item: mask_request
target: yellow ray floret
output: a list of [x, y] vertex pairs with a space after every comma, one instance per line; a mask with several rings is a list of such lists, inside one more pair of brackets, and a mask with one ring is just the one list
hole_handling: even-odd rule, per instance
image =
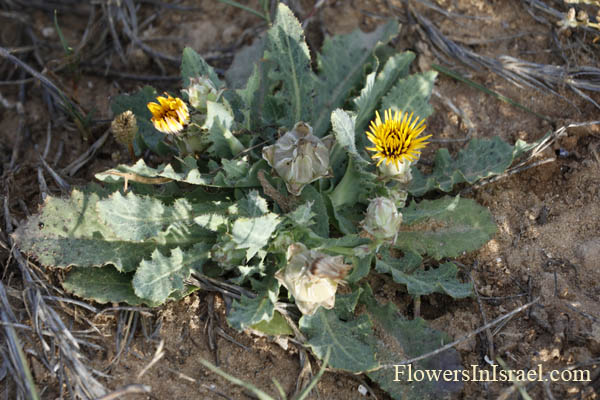
[[387, 166], [393, 162], [398, 169], [400, 163], [406, 161], [416, 161], [420, 156], [420, 149], [425, 148], [429, 142], [425, 141], [432, 136], [430, 135], [419, 137], [426, 127], [423, 120], [418, 117], [413, 118], [413, 113], [409, 114], [401, 111], [396, 111], [392, 119], [392, 110], [389, 109], [384, 112], [385, 121], [381, 120], [380, 114], [376, 111], [376, 119], [370, 123], [370, 131], [365, 132], [368, 138], [374, 146], [365, 149], [376, 152], [371, 158], [378, 159], [377, 167], [385, 160]]
[[153, 102], [149, 102], [147, 106], [153, 116], [151, 120], [155, 128], [163, 133], [176, 134], [182, 131], [185, 125], [189, 123], [190, 119], [188, 108], [182, 99], [173, 97], [165, 93], [167, 97], [157, 96], [158, 103]]

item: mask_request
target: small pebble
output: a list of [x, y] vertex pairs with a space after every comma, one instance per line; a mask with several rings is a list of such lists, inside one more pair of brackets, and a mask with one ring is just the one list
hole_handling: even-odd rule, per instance
[[363, 385], [361, 383], [358, 387], [358, 391], [362, 396], [366, 396], [368, 392], [367, 388]]

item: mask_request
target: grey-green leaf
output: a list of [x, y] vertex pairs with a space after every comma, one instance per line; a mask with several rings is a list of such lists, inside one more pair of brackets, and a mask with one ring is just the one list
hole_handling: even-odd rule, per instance
[[66, 291], [87, 300], [92, 300], [102, 304], [109, 303], [119, 303], [124, 302], [130, 305], [135, 306], [140, 305], [145, 303], [150, 306], [154, 305], [153, 303], [136, 296], [131, 282], [132, 274], [121, 273], [111, 266], [107, 266], [100, 268], [89, 268], [73, 267], [67, 274], [63, 284]]
[[[139, 159], [134, 165], [120, 165], [115, 168], [95, 175], [96, 179], [105, 182], [118, 182], [127, 179], [141, 178], [143, 180], [146, 178], [167, 178], [175, 181], [187, 183], [194, 185], [212, 186], [212, 176], [200, 173], [197, 166], [196, 161], [191, 155], [182, 160], [179, 171], [176, 171], [172, 164], [162, 164], [155, 168], [148, 166], [143, 159]], [[145, 183], [150, 183], [155, 184], [160, 182], [153, 182], [147, 179]]]
[[492, 238], [496, 231], [496, 226], [489, 210], [481, 206], [471, 199], [462, 198], [458, 197], [445, 197], [434, 200], [424, 200], [419, 203], [413, 202], [407, 207], [402, 210], [403, 218], [403, 226], [408, 226], [411, 230], [399, 230], [396, 245], [400, 249], [428, 255], [436, 259], [444, 257], [455, 257], [465, 252], [476, 250]]
[[180, 248], [173, 249], [169, 257], [165, 256], [158, 250], [154, 251], [150, 260], [143, 260], [135, 274], [133, 281], [134, 290], [136, 295], [144, 299], [160, 304], [167, 300], [170, 294], [184, 289], [184, 280], [188, 278], [192, 268], [199, 269], [209, 256], [209, 251], [211, 246], [203, 243], [198, 243], [194, 247], [183, 252]]
[[183, 83], [183, 88], [189, 87], [189, 82], [190, 78], [206, 76], [212, 81], [216, 88], [221, 88], [223, 85], [212, 67], [206, 63], [206, 61], [197, 53], [193, 49], [186, 47], [183, 51], [182, 57], [181, 72]]
[[[418, 356], [437, 349], [451, 340], [447, 335], [441, 332], [431, 329], [423, 319], [406, 320], [399, 313], [397, 308], [391, 303], [382, 306], [375, 301], [369, 286], [360, 300], [367, 305], [367, 313], [372, 317], [375, 324], [378, 328], [376, 331], [378, 336], [376, 354], [378, 361], [387, 367], [368, 373], [369, 378], [375, 381], [389, 394], [396, 400], [424, 400], [445, 398], [450, 393], [461, 390], [462, 383], [459, 378], [453, 382], [442, 379], [425, 379], [419, 382], [408, 381], [408, 365], [397, 365], [402, 361]], [[456, 350], [451, 349], [417, 362], [411, 365], [412, 370], [427, 370], [438, 371], [460, 377], [463, 369], [461, 363], [460, 356]]]
[[396, 21], [392, 20], [386, 24], [379, 27], [371, 33], [365, 33], [359, 30], [345, 35], [338, 35], [325, 39], [321, 53], [317, 55], [317, 60], [319, 72], [319, 76], [316, 82], [314, 116], [311, 123], [315, 134], [320, 137], [327, 131], [332, 110], [343, 105], [351, 91], [359, 85], [364, 78], [365, 66], [374, 58], [373, 52], [378, 43], [386, 43], [398, 33], [398, 25]]
[[[176, 199], [172, 205], [167, 205], [156, 198], [148, 196], [139, 196], [130, 191], [125, 197], [120, 192], [116, 192], [108, 198], [98, 202], [97, 207], [100, 218], [108, 226], [123, 240], [138, 242], [154, 239], [159, 243], [166, 244], [168, 233], [173, 233], [180, 240], [179, 244], [184, 244], [184, 240], [190, 241], [199, 236], [207, 236], [200, 229], [199, 225], [193, 224], [193, 219], [200, 211], [209, 212], [219, 209], [219, 204], [204, 203], [192, 205], [189, 201], [183, 198]], [[189, 231], [190, 227], [197, 227], [197, 231]]]
[[279, 103], [283, 105], [285, 118], [281, 121], [281, 125], [291, 128], [297, 121], [310, 121], [312, 114], [312, 99], [314, 88], [315, 75], [311, 71], [309, 50], [304, 38], [304, 32], [299, 22], [290, 9], [284, 3], [279, 3], [276, 17], [273, 27], [268, 31], [264, 58], [278, 67], [272, 69], [270, 77], [274, 82], [281, 82], [281, 89], [276, 96]]
[[[514, 147], [503, 141], [497, 136], [492, 139], [472, 139], [466, 148], [460, 151], [456, 160], [453, 160], [446, 148], [439, 149], [435, 158], [435, 165], [431, 174], [425, 176], [413, 166], [413, 180], [407, 190], [415, 196], [421, 196], [431, 190], [436, 189], [448, 192], [457, 184], [465, 182], [472, 184], [482, 179], [501, 174], [511, 165], [515, 156], [521, 154]], [[518, 142], [519, 149], [523, 148], [522, 142]]]
[[331, 117], [332, 129], [336, 139], [339, 144], [359, 161], [365, 161], [360, 155], [357, 150], [355, 140], [356, 133], [355, 124], [356, 116], [349, 113], [341, 109], [337, 109], [332, 112]]
[[32, 256], [44, 265], [64, 268], [73, 265], [85, 267], [96, 267], [110, 264], [114, 264], [118, 270], [126, 272], [135, 270], [142, 259], [150, 255], [156, 246], [156, 243], [134, 243], [122, 240], [106, 225], [102, 223], [97, 212], [96, 206], [100, 198], [96, 193], [88, 191], [73, 190], [70, 197], [65, 199], [48, 196], [40, 213], [32, 216], [16, 230], [13, 236], [17, 244], [23, 251]]
[[256, 217], [261, 216], [269, 212], [268, 205], [267, 201], [261, 196], [257, 190], [250, 190], [245, 198], [238, 201], [238, 206], [241, 212], [244, 216], [251, 217]]
[[441, 293], [446, 294], [454, 298], [464, 298], [472, 295], [472, 286], [469, 282], [465, 283], [461, 282], [457, 277], [458, 270], [453, 263], [445, 263], [436, 268], [432, 268], [425, 270], [418, 268], [421, 262], [421, 258], [418, 254], [409, 252], [404, 258], [400, 259], [393, 258], [386, 254], [376, 261], [376, 269], [378, 272], [391, 274], [395, 282], [405, 284], [409, 293], [414, 296], [427, 295], [434, 293]]
[[433, 109], [429, 102], [437, 72], [433, 71], [428, 71], [421, 74], [414, 74], [398, 81], [386, 95], [382, 101], [382, 112], [390, 108], [394, 111], [413, 112], [418, 117], [422, 119], [426, 118], [433, 113]]
[[357, 134], [363, 133], [369, 121], [374, 117], [374, 113], [381, 99], [393, 85], [397, 80], [407, 75], [409, 66], [415, 57], [415, 54], [411, 52], [403, 52], [389, 58], [385, 64], [381, 72], [372, 72], [367, 76], [365, 85], [361, 91], [360, 96], [354, 99], [354, 103], [357, 111], [356, 126], [356, 130]]
[[258, 323], [262, 321], [268, 321], [273, 317], [274, 305], [267, 296], [258, 297], [251, 299], [242, 295], [243, 297], [239, 300], [234, 301], [231, 311], [227, 319], [230, 325], [235, 329], [242, 331], [247, 327]]
[[299, 322], [300, 329], [307, 337], [309, 345], [315, 355], [321, 359], [326, 355], [327, 349], [331, 347], [330, 367], [348, 371], [355, 373], [368, 371], [378, 367], [378, 363], [375, 357], [375, 342], [372, 329], [372, 323], [366, 315], [361, 315], [352, 320], [342, 321], [334, 310], [326, 310], [320, 307], [313, 316], [304, 315]]
[[270, 237], [281, 220], [275, 213], [269, 213], [259, 217], [252, 218], [240, 217], [234, 222], [232, 230], [232, 236], [233, 240], [237, 245], [237, 249], [247, 249], [247, 260], [250, 260], [256, 253], [260, 249], [267, 244]]
[[259, 294], [254, 298], [249, 298], [243, 295], [239, 301], [234, 301], [232, 308], [228, 315], [227, 320], [232, 327], [240, 331], [244, 330], [246, 327], [254, 325], [262, 321], [270, 321], [274, 315], [275, 303], [279, 294], [279, 282], [273, 278], [271, 278], [265, 282], [255, 282], [255, 288]]

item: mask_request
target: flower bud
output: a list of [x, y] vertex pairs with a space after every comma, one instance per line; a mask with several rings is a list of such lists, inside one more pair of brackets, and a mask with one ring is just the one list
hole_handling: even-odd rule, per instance
[[287, 252], [287, 266], [279, 271], [274, 275], [282, 285], [286, 287], [293, 296], [300, 311], [306, 315], [313, 315], [320, 305], [327, 309], [333, 308], [335, 303], [335, 295], [338, 285], [345, 277], [352, 267], [343, 263], [343, 256], [329, 256], [314, 250], [308, 250], [306, 246], [301, 243], [294, 243], [289, 246]]
[[385, 240], [391, 239], [395, 240], [398, 230], [402, 221], [402, 214], [398, 212], [396, 204], [390, 199], [383, 197], [372, 199], [367, 209], [367, 214], [362, 223], [363, 228], [371, 235], [378, 239]]
[[138, 130], [137, 121], [135, 116], [131, 110], [128, 110], [115, 117], [111, 123], [111, 129], [115, 138], [118, 143], [125, 145], [131, 144]]
[[380, 164], [378, 168], [382, 176], [387, 179], [392, 179], [404, 184], [409, 183], [412, 179], [411, 166], [415, 161], [403, 160], [405, 161], [393, 162], [388, 163], [384, 161]]
[[188, 88], [181, 90], [188, 95], [189, 103], [196, 109], [200, 111], [206, 112], [207, 108], [207, 101], [215, 101], [218, 96], [218, 91], [211, 80], [205, 76], [190, 78], [190, 84]]
[[304, 122], [298, 122], [291, 131], [286, 132], [274, 145], [263, 147], [262, 156], [284, 181], [289, 192], [295, 196], [299, 196], [304, 186], [330, 174], [329, 163], [329, 153], [334, 142], [332, 136], [320, 139], [312, 134], [312, 128]]

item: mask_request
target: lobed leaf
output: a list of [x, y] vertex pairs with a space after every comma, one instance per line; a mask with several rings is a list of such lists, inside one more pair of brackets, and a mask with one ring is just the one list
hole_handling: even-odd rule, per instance
[[257, 190], [252, 190], [248, 192], [245, 198], [238, 201], [238, 206], [242, 214], [248, 217], [258, 217], [263, 215], [269, 212], [268, 204], [266, 200], [261, 196]]
[[340, 319], [334, 310], [326, 310], [321, 307], [312, 315], [303, 315], [299, 322], [300, 330], [306, 335], [309, 347], [318, 358], [323, 359], [329, 347], [331, 351], [329, 365], [334, 368], [356, 373], [375, 369], [379, 365], [375, 357], [375, 339], [373, 335], [373, 326], [367, 315], [361, 315], [352, 320], [344, 321]]
[[414, 296], [427, 295], [434, 293], [439, 293], [446, 294], [454, 298], [462, 298], [469, 297], [472, 293], [472, 285], [469, 283], [464, 283], [458, 280], [457, 275], [458, 270], [454, 263], [443, 263], [437, 268], [432, 268], [425, 270], [419, 268], [422, 258], [416, 253], [409, 252], [402, 258], [398, 259], [392, 257], [385, 253], [376, 260], [376, 269], [378, 272], [391, 274], [394, 281], [407, 286], [408, 293]]
[[227, 319], [230, 325], [239, 331], [241, 331], [250, 326], [255, 325], [263, 321], [267, 322], [271, 321], [274, 316], [275, 305], [279, 292], [279, 283], [273, 278], [262, 286], [259, 295], [254, 298], [249, 298], [243, 295], [240, 300], [234, 301], [232, 308], [228, 315]]
[[409, 192], [415, 196], [421, 196], [429, 191], [436, 189], [446, 192], [450, 192], [456, 184], [465, 182], [472, 184], [482, 179], [501, 174], [511, 165], [515, 157], [520, 154], [519, 150], [526, 148], [521, 141], [516, 146], [512, 146], [503, 141], [498, 136], [491, 139], [472, 139], [466, 148], [460, 151], [456, 160], [453, 160], [446, 148], [439, 149], [436, 154], [434, 166], [432, 173], [428, 175], [422, 174], [416, 167], [412, 167], [413, 179], [408, 188]]
[[275, 311], [270, 321], [263, 320], [256, 324], [251, 326], [251, 328], [258, 331], [271, 336], [293, 336], [293, 331], [283, 316], [279, 312]]
[[42, 265], [64, 268], [74, 265], [85, 267], [96, 267], [112, 264], [120, 271], [127, 272], [135, 270], [142, 259], [150, 254], [157, 247], [156, 243], [133, 243], [119, 238], [110, 227], [102, 223], [97, 211], [97, 204], [100, 200], [100, 196], [96, 192], [74, 189], [69, 198], [47, 197], [39, 213], [30, 217], [25, 223], [20, 225], [13, 235], [15, 242], [23, 251], [37, 259]]
[[174, 292], [184, 290], [184, 280], [189, 278], [192, 268], [199, 269], [206, 260], [208, 260], [211, 246], [205, 243], [198, 243], [193, 247], [184, 252], [179, 248], [172, 249], [169, 257], [164, 256], [158, 249], [153, 252], [150, 260], [143, 260], [138, 268], [132, 281], [133, 287], [136, 295], [144, 299], [147, 299], [158, 304], [162, 304]]
[[260, 186], [257, 176], [259, 171], [265, 169], [269, 166], [266, 161], [262, 159], [257, 161], [251, 165], [249, 163], [247, 157], [241, 157], [243, 158], [230, 160], [224, 159], [221, 160], [221, 170], [215, 175], [212, 186], [237, 188], [252, 187], [256, 187]]
[[111, 228], [120, 239], [128, 241], [141, 242], [151, 239], [164, 245], [171, 241], [183, 246], [187, 241], [192, 243], [203, 237], [210, 237], [209, 233], [201, 229], [199, 225], [193, 224], [194, 216], [201, 212], [206, 213], [219, 210], [224, 206], [221, 202], [192, 204], [184, 198], [176, 199], [172, 205], [167, 205], [155, 197], [145, 196], [139, 196], [131, 192], [124, 196], [119, 192], [115, 192], [106, 199], [97, 202], [98, 214], [102, 222]]
[[212, 182], [213, 178], [211, 175], [199, 173], [197, 162], [191, 155], [181, 161], [180, 172], [176, 171], [172, 164], [162, 164], [155, 168], [148, 166], [143, 159], [139, 159], [133, 166], [124, 165], [120, 165], [115, 168], [104, 172], [98, 173], [94, 176], [100, 181], [113, 183], [125, 180], [137, 180], [143, 183], [153, 184], [160, 183], [151, 181], [152, 178], [167, 178], [174, 181], [186, 183], [194, 185], [213, 186]]
[[270, 277], [262, 280], [250, 279], [253, 289], [257, 297], [250, 298], [244, 295], [238, 300], [234, 301], [232, 307], [227, 316], [228, 321], [231, 326], [241, 331], [247, 327], [258, 323], [262, 321], [267, 322], [271, 321], [274, 315], [274, 309], [279, 293], [280, 284], [274, 277]]
[[256, 254], [258, 250], [267, 245], [269, 238], [277, 226], [280, 222], [280, 218], [275, 213], [269, 213], [259, 217], [251, 218], [242, 217], [235, 220], [232, 229], [232, 239], [236, 244], [238, 249], [247, 249], [247, 260], [249, 260]]

